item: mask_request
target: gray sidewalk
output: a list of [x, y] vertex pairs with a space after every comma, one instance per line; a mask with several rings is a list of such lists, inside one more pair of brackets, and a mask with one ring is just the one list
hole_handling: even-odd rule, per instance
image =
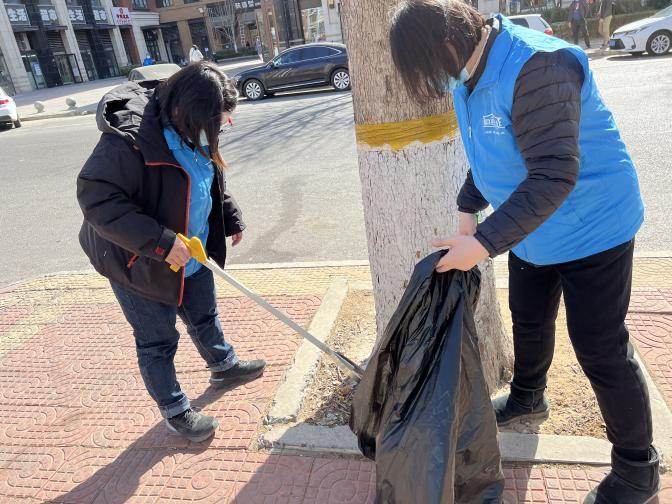
[[[116, 77], [116, 78], [97, 80], [84, 83], [45, 89], [19, 94], [15, 98], [19, 115], [22, 121], [27, 121], [77, 115], [95, 112], [99, 101], [110, 90], [127, 81], [126, 77]], [[261, 64], [257, 57], [236, 59], [230, 62], [219, 63], [219, 67], [225, 72], [231, 75], [252, 67]], [[43, 112], [38, 113], [34, 105], [38, 100], [46, 106]], [[76, 107], [68, 107], [65, 100], [69, 97], [75, 99], [77, 103]]]

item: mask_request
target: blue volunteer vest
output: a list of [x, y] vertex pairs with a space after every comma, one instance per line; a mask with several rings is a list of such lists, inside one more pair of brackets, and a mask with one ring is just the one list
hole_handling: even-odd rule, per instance
[[501, 30], [490, 51], [484, 71], [471, 95], [463, 85], [454, 91], [454, 104], [463, 141], [476, 186], [495, 210], [505, 202], [528, 174], [512, 130], [511, 113], [516, 80], [525, 63], [537, 52], [550, 52], [567, 48], [577, 57], [583, 67], [585, 76], [581, 96], [581, 113], [579, 135], [580, 159], [579, 177], [576, 186], [562, 205], [538, 228], [512, 250], [522, 260], [539, 265], [557, 264], [579, 259], [607, 250], [633, 239], [643, 221], [644, 210], [635, 168], [619, 133], [612, 115], [603, 102], [588, 64], [588, 58], [581, 49], [557, 38], [535, 31], [519, 27], [500, 15]]

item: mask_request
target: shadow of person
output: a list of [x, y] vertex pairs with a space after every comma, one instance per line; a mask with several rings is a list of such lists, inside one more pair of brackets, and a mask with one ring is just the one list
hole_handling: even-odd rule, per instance
[[[47, 501], [52, 504], [90, 504], [100, 498], [107, 503], [125, 503], [136, 495], [144, 477], [165, 462], [167, 458], [171, 458], [180, 453], [188, 453], [196, 455], [205, 451], [209, 448], [220, 431], [216, 431], [214, 436], [200, 443], [191, 442], [179, 436], [168, 433], [163, 419], [128, 446], [112, 462], [105, 465], [69, 491]], [[199, 410], [219, 400], [229, 389], [215, 389], [209, 386], [203, 393], [191, 402], [193, 408]], [[91, 452], [102, 449], [94, 448]]]

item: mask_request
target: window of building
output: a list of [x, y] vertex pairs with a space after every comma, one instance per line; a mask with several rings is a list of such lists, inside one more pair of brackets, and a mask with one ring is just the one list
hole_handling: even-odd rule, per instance
[[148, 0], [133, 0], [133, 5], [134, 9], [139, 10], [149, 10], [149, 5]]
[[186, 4], [197, 3], [201, 1], [202, 0], [184, 0], [185, 5]]
[[165, 8], [173, 6], [173, 0], [156, 0], [156, 4], [157, 8]]
[[208, 51], [205, 51], [205, 47], [206, 48], [210, 49], [210, 46], [208, 34], [204, 20], [191, 20], [189, 23], [190, 30], [193, 44], [198, 46], [205, 56], [207, 56]]

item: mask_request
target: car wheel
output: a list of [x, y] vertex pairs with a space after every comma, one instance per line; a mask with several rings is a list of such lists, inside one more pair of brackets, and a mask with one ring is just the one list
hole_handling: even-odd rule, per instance
[[653, 33], [647, 43], [647, 51], [648, 53], [656, 56], [663, 55], [670, 51], [672, 47], [672, 35], [670, 32], [663, 30]]
[[259, 81], [255, 79], [251, 79], [244, 84], [244, 93], [246, 97], [250, 100], [255, 101], [262, 99], [264, 95], [264, 91], [263, 84]]
[[17, 114], [17, 120], [13, 122], [15, 128], [19, 128], [23, 125], [22, 124], [20, 119]]
[[351, 85], [350, 77], [348, 71], [345, 69], [337, 69], [333, 74], [331, 78], [331, 83], [334, 88], [341, 91], [349, 90]]

